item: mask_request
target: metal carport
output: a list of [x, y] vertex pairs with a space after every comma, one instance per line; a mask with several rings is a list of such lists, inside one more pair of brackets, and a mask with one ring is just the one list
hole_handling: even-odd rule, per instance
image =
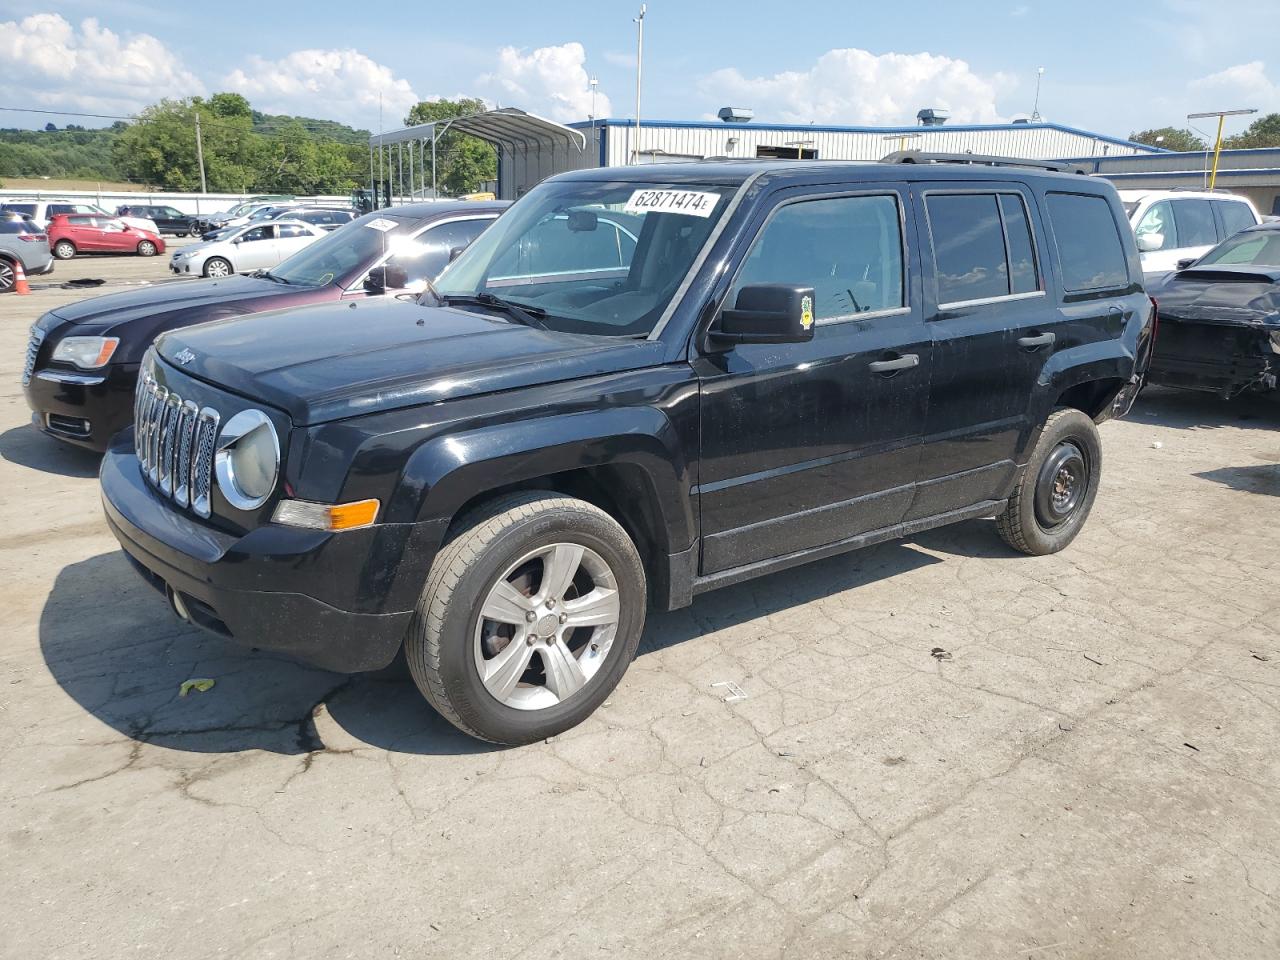
[[586, 137], [582, 132], [515, 108], [502, 108], [489, 111], [431, 122], [371, 136], [369, 140], [371, 181], [376, 179], [375, 166], [385, 172], [392, 185], [392, 195], [403, 200], [436, 195], [436, 143], [449, 130], [470, 134], [493, 145], [498, 156], [498, 197], [504, 199], [515, 199], [546, 177], [564, 171], [597, 166], [596, 158], [586, 150]]

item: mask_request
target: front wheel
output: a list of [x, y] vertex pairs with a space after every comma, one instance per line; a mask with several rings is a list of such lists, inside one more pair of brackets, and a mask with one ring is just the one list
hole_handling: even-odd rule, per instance
[[8, 293], [14, 290], [16, 283], [16, 276], [15, 269], [12, 263], [6, 259], [0, 258], [0, 293]]
[[143, 240], [138, 244], [137, 249], [138, 255], [145, 257], [155, 256], [157, 252], [156, 244], [148, 240]]
[[406, 657], [416, 685], [438, 712], [465, 733], [497, 743], [515, 745], [547, 738], [574, 726], [590, 715], [612, 691], [634, 657], [644, 623], [647, 591], [643, 567], [633, 542], [614, 519], [590, 503], [548, 492], [533, 492], [498, 499], [477, 515], [437, 554], [406, 639]]
[[61, 240], [54, 244], [52, 252], [55, 257], [62, 260], [67, 260], [73, 258], [76, 254], [76, 248], [72, 242], [65, 240]]
[[1102, 457], [1099, 434], [1093, 420], [1079, 410], [1063, 407], [1049, 416], [1028, 462], [1003, 513], [997, 519], [997, 528], [1004, 541], [1019, 551], [1033, 555], [1045, 555], [1061, 551], [1077, 536], [1090, 511], [1097, 493]]
[[224, 259], [217, 257], [208, 259], [204, 266], [203, 273], [205, 277], [214, 278], [223, 278], [231, 275], [232, 271], [230, 263]]

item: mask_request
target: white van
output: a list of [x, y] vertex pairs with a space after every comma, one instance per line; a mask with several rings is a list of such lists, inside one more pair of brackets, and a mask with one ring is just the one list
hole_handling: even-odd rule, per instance
[[1179, 261], [1198, 258], [1222, 240], [1249, 226], [1259, 223], [1261, 219], [1251, 202], [1240, 196], [1218, 192], [1198, 192], [1178, 190], [1120, 190], [1119, 194], [1136, 236], [1144, 274], [1160, 274], [1175, 270]]

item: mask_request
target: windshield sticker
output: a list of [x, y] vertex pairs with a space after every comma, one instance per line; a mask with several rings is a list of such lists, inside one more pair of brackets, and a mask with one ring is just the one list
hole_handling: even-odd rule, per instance
[[634, 191], [624, 208], [625, 213], [643, 214], [647, 212], [674, 213], [705, 218], [711, 215], [719, 198], [717, 193], [668, 189], [646, 189]]
[[377, 230], [381, 232], [387, 232], [396, 228], [398, 224], [393, 220], [382, 218], [377, 218], [365, 224], [366, 227]]

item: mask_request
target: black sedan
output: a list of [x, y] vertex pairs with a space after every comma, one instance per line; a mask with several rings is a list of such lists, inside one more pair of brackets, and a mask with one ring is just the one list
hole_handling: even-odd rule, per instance
[[1280, 373], [1280, 222], [1269, 222], [1248, 228], [1228, 238], [1198, 260], [1184, 264], [1149, 291], [1158, 302], [1159, 326], [1152, 363], [1146, 380], [1150, 383], [1213, 392], [1228, 398], [1246, 392], [1275, 391]]
[[99, 452], [105, 450], [111, 436], [131, 423], [138, 366], [147, 348], [160, 333], [198, 323], [309, 304], [420, 290], [501, 213], [507, 203], [458, 201], [414, 204], [376, 211], [331, 232], [269, 270], [253, 275], [204, 280], [180, 280], [84, 300], [46, 313], [32, 326], [21, 378], [34, 425], [52, 437]]

